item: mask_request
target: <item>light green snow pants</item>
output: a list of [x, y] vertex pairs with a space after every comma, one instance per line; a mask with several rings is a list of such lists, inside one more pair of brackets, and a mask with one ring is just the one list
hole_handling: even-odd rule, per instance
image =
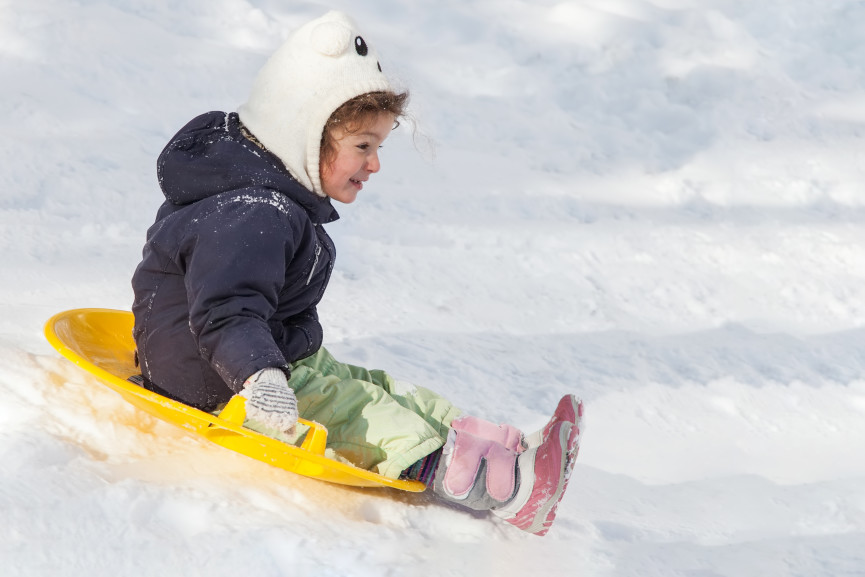
[[[396, 479], [403, 470], [444, 445], [451, 421], [461, 413], [450, 402], [428, 389], [399, 382], [383, 371], [366, 369], [338, 362], [323, 346], [315, 355], [292, 364], [289, 385], [296, 393], [300, 417], [326, 425], [328, 431], [327, 448], [340, 458], [362, 468]], [[288, 439], [255, 423], [246, 422], [248, 427], [295, 444], [306, 431], [299, 429], [296, 437]]]

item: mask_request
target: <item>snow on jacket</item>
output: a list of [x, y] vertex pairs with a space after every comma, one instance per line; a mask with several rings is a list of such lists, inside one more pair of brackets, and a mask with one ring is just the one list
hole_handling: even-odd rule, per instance
[[133, 276], [135, 326], [133, 331], [146, 387], [199, 408], [211, 410], [241, 390], [245, 379], [261, 368], [278, 365], [288, 372], [290, 363], [312, 355], [322, 346], [322, 332], [316, 309], [329, 280], [335, 255], [334, 246], [322, 225], [339, 217], [328, 198], [321, 198], [297, 183], [277, 157], [245, 138], [236, 113], [212, 112], [196, 117], [175, 135], [160, 155], [157, 166], [160, 185], [166, 198], [148, 232], [142, 260]]

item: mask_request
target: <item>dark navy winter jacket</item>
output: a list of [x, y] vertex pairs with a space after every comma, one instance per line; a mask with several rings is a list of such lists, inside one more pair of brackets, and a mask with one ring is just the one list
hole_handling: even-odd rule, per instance
[[133, 275], [135, 329], [133, 333], [147, 387], [198, 408], [211, 410], [241, 390], [245, 379], [262, 368], [276, 366], [288, 369], [288, 364], [317, 352], [323, 340], [316, 309], [329, 280], [335, 255], [334, 245], [321, 225], [339, 218], [329, 199], [318, 197], [298, 183], [276, 157], [244, 137], [236, 113], [211, 112], [193, 119], [170, 141], [158, 159], [158, 181], [166, 198], [148, 232], [142, 260]]

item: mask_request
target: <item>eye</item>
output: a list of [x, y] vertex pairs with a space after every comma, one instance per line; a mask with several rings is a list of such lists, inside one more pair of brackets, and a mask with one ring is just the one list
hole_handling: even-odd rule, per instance
[[364, 40], [360, 35], [355, 38], [355, 49], [357, 53], [361, 56], [366, 56], [368, 52], [368, 48]]

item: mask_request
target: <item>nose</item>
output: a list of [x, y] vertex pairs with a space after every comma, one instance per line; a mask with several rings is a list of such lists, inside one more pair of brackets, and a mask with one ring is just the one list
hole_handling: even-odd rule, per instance
[[376, 173], [381, 169], [378, 153], [376, 150], [368, 158], [366, 166], [366, 170], [371, 173]]

